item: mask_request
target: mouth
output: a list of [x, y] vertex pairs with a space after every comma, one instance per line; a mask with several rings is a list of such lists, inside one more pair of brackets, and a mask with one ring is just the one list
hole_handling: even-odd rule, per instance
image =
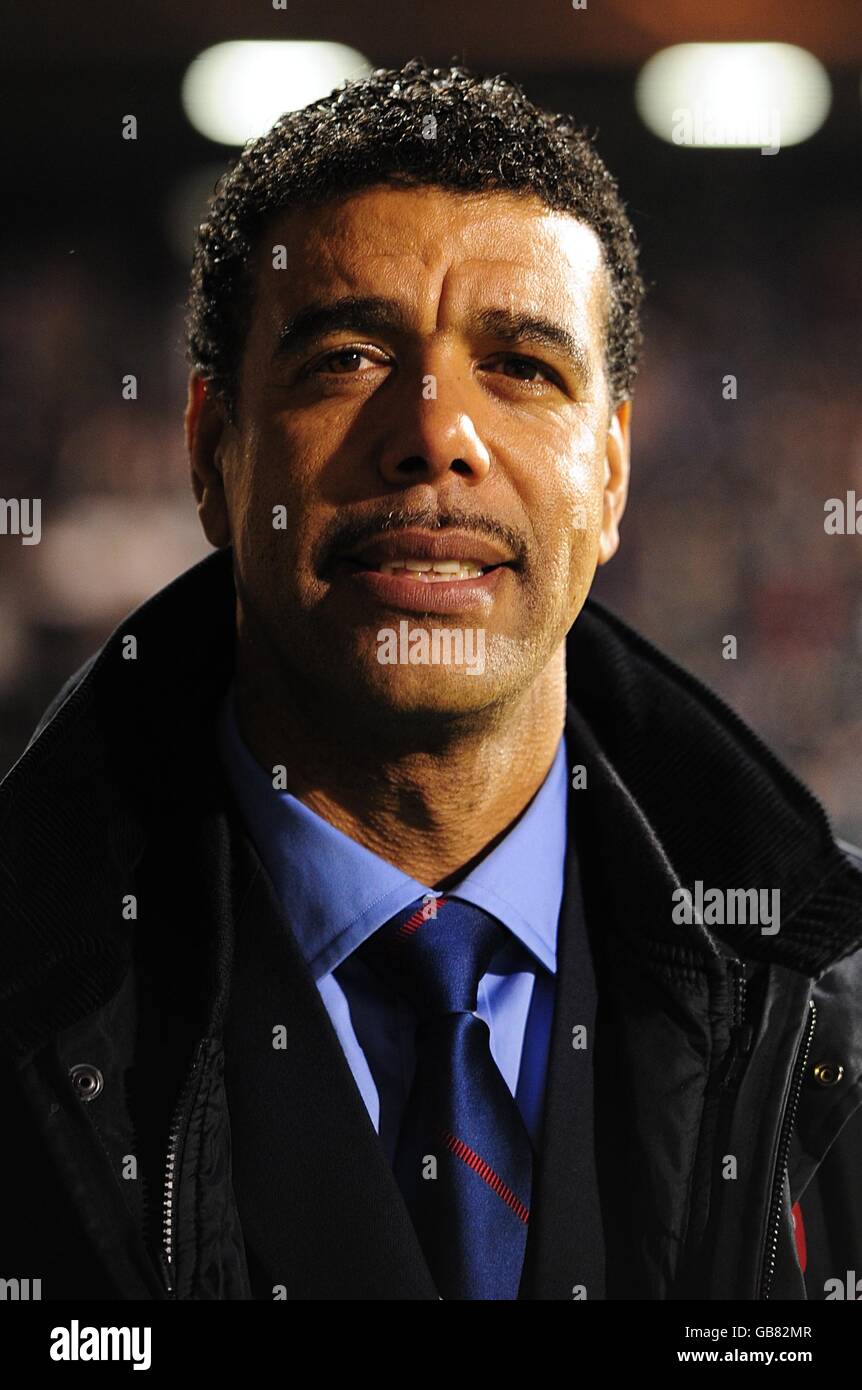
[[475, 559], [436, 561], [427, 556], [412, 556], [405, 559], [386, 560], [371, 564], [347, 556], [344, 563], [355, 572], [361, 571], [393, 576], [403, 579], [427, 584], [452, 583], [461, 580], [475, 580], [504, 565], [480, 565]]
[[454, 612], [478, 607], [486, 609], [506, 571], [518, 569], [516, 559], [495, 543], [468, 532], [434, 532], [407, 530], [383, 535], [337, 558], [334, 575], [352, 579], [366, 595], [387, 606], [412, 611]]
[[342, 563], [355, 572], [362, 570], [399, 577], [417, 582], [443, 584], [476, 579], [498, 568], [515, 568], [514, 558], [495, 543], [465, 532], [429, 532], [413, 529], [383, 535], [341, 556]]

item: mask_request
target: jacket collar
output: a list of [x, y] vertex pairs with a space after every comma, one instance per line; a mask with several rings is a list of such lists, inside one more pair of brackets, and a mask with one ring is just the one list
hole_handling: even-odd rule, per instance
[[[231, 550], [221, 550], [196, 565], [127, 616], [53, 709], [0, 788], [0, 914], [4, 925], [0, 948], [0, 1037], [13, 1054], [27, 1054], [61, 1028], [85, 1016], [116, 992], [128, 966], [134, 925], [123, 916], [123, 900], [134, 891], [134, 872], [167, 799], [175, 816], [216, 823], [223, 807], [222, 777], [212, 753], [213, 720], [233, 669], [235, 596]], [[629, 948], [689, 968], [729, 952], [786, 965], [815, 978], [862, 944], [862, 877], [834, 842], [822, 807], [720, 700], [594, 600], [588, 600], [568, 639], [569, 705], [567, 733], [598, 790], [593, 818], [619, 903]], [[781, 932], [770, 938], [749, 927], [714, 929], [671, 922], [671, 892], [699, 880], [710, 887], [771, 887], [781, 891]]]
[[[592, 801], [597, 827], [610, 849], [604, 860], [619, 865], [619, 893], [627, 898], [631, 925], [626, 934], [633, 947], [693, 961], [725, 953], [781, 965], [817, 979], [832, 965], [862, 946], [862, 875], [836, 843], [821, 804], [720, 698], [594, 600], [587, 603], [570, 634], [567, 653], [570, 728], [594, 767], [600, 794]], [[780, 891], [780, 932], [764, 936], [756, 923], [705, 927], [672, 922], [671, 893], [682, 886], [694, 892], [698, 880], [706, 889], [772, 889]], [[650, 875], [635, 884], [625, 865], [644, 865], [649, 859]], [[645, 939], [643, 917], [652, 923]]]

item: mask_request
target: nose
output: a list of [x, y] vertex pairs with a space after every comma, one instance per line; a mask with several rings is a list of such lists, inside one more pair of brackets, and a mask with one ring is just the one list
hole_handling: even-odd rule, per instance
[[450, 473], [460, 476], [468, 485], [475, 485], [487, 477], [491, 464], [490, 455], [455, 385], [427, 375], [422, 382], [405, 383], [402, 397], [388, 423], [387, 435], [379, 455], [379, 472], [389, 486], [440, 482]]

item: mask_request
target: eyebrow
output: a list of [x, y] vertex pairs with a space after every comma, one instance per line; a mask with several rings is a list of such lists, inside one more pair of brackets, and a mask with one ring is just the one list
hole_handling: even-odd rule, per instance
[[409, 332], [409, 324], [402, 306], [396, 301], [380, 297], [361, 297], [347, 296], [326, 304], [316, 303], [308, 305], [281, 327], [274, 355], [277, 358], [296, 355], [327, 333], [344, 330], [359, 331]]
[[501, 308], [491, 308], [480, 311], [471, 322], [487, 335], [512, 344], [532, 344], [563, 355], [585, 384], [591, 380], [593, 369], [589, 353], [585, 345], [566, 327], [550, 319]]
[[[346, 296], [329, 303], [312, 303], [301, 310], [280, 328], [274, 358], [292, 357], [299, 354], [324, 335], [335, 331], [409, 333], [412, 327], [406, 312], [398, 301], [376, 296]], [[504, 308], [491, 307], [478, 311], [467, 320], [468, 329], [510, 344], [533, 344], [565, 357], [571, 367], [585, 384], [591, 380], [593, 371], [590, 355], [584, 344], [566, 327], [550, 319]]]

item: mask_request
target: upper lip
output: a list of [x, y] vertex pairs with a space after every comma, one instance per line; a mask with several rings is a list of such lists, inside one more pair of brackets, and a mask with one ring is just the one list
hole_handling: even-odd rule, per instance
[[433, 532], [414, 529], [386, 533], [353, 549], [343, 557], [369, 566], [400, 559], [421, 558], [437, 561], [451, 560], [472, 561], [485, 567], [515, 563], [513, 557], [498, 545], [471, 532], [454, 530]]

